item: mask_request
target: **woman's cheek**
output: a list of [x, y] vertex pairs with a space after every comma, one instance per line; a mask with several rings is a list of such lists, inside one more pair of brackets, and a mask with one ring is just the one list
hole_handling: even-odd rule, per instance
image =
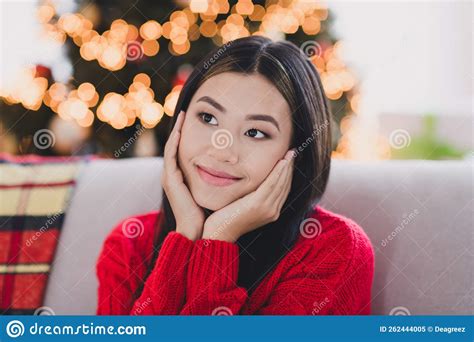
[[186, 157], [196, 155], [194, 150], [197, 145], [197, 142], [199, 142], [199, 128], [190, 121], [186, 122], [185, 120], [182, 130], [180, 144], [184, 150], [184, 154]]
[[277, 160], [270, 159], [268, 158], [269, 154], [265, 153], [256, 153], [253, 151], [248, 154], [248, 158], [245, 160], [245, 164], [250, 181], [249, 185], [252, 191], [256, 190], [264, 181], [271, 171]]

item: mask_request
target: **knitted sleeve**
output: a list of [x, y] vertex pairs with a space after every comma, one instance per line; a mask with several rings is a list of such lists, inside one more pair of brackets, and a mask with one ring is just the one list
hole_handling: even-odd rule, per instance
[[181, 312], [184, 315], [233, 315], [237, 314], [248, 299], [247, 289], [237, 286], [237, 282], [239, 265], [239, 248], [237, 244], [221, 240], [201, 239], [195, 242], [188, 268], [186, 295], [186, 302]]
[[[246, 289], [237, 285], [239, 265], [239, 248], [237, 244], [219, 240], [201, 239], [194, 242], [176, 232], [171, 232], [165, 239], [151, 274], [146, 280], [142, 294], [133, 304], [129, 302], [137, 282], [134, 266], [137, 261], [130, 258], [132, 248], [124, 239], [116, 234], [107, 239], [97, 266], [97, 273], [99, 280], [99, 302], [96, 314], [121, 315], [215, 315], [224, 314], [229, 315], [246, 314], [249, 296]], [[370, 309], [370, 288], [373, 275], [373, 251], [368, 240], [345, 226], [325, 233], [302, 243], [286, 255], [277, 265], [279, 271], [268, 275], [271, 280], [259, 294], [256, 290], [252, 296], [259, 305], [250, 309], [253, 314], [270, 315], [295, 315], [362, 314]], [[265, 300], [258, 301], [258, 295], [264, 296]]]
[[130, 314], [151, 315], [177, 315], [184, 304], [185, 298], [185, 289], [187, 269], [189, 260], [193, 247], [193, 241], [179, 233], [175, 232], [170, 232], [166, 237], [161, 248], [153, 270], [145, 283], [143, 291], [141, 295], [134, 304]]
[[[337, 314], [339, 305], [343, 307], [342, 312], [355, 314], [364, 305], [361, 301], [366, 299], [365, 293], [370, 290], [371, 275], [362, 274], [373, 263], [370, 246], [358, 246], [364, 253], [354, 253], [356, 248], [354, 234], [348, 229], [337, 229], [326, 234], [322, 234], [288, 254], [281, 262], [284, 270], [271, 285], [269, 297], [261, 306], [255, 309], [254, 314], [269, 315], [316, 315]], [[247, 289], [237, 286], [239, 253], [237, 244], [216, 240], [196, 240], [188, 269], [186, 302], [181, 313], [197, 315], [223, 314], [232, 315], [241, 314], [248, 298]], [[370, 279], [365, 282], [355, 282], [354, 279]], [[368, 263], [368, 267], [360, 267], [364, 263]], [[356, 261], [354, 255], [360, 255]], [[358, 276], [352, 276], [355, 271]], [[349, 279], [352, 284], [346, 284]], [[341, 294], [345, 298], [338, 298]]]
[[184, 303], [187, 266], [194, 242], [176, 232], [169, 232], [162, 245], [154, 267], [146, 281], [141, 295], [135, 302], [131, 303], [133, 293], [141, 279], [135, 272], [141, 265], [136, 265], [140, 261], [133, 257], [134, 247], [122, 233], [118, 226], [105, 241], [96, 266], [96, 273], [99, 281], [97, 315], [177, 315]]

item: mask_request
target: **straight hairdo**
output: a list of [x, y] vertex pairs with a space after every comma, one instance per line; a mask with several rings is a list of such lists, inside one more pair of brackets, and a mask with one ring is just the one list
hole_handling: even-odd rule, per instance
[[[291, 110], [293, 131], [290, 148], [295, 148], [297, 153], [295, 162], [291, 189], [283, 206], [278, 220], [258, 228], [240, 237], [236, 242], [245, 251], [239, 255], [238, 285], [244, 287], [250, 295], [261, 281], [286, 254], [292, 248], [300, 233], [300, 223], [310, 216], [325, 191], [329, 176], [332, 146], [331, 141], [331, 111], [317, 71], [312, 63], [296, 45], [287, 41], [274, 42], [266, 37], [255, 35], [234, 40], [209, 52], [195, 68], [185, 83], [179, 96], [169, 130], [171, 132], [180, 111], [186, 111], [194, 94], [202, 83], [214, 76], [226, 72], [235, 72], [249, 75], [257, 73], [267, 78], [279, 91], [288, 103]], [[131, 299], [132, 305], [142, 292], [144, 285], [154, 266], [162, 244], [168, 233], [176, 230], [176, 222], [167, 196], [163, 190], [162, 204], [154, 232], [153, 248], [144, 277]], [[206, 218], [213, 212], [204, 210]]]

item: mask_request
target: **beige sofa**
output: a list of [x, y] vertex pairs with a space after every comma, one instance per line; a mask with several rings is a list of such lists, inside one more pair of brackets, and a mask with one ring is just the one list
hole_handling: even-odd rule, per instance
[[[328, 209], [350, 217], [362, 226], [368, 234], [376, 251], [376, 267], [373, 288], [372, 315], [401, 314], [472, 314], [474, 306], [473, 279], [473, 163], [466, 161], [404, 161], [358, 162], [334, 160], [329, 184], [321, 205]], [[45, 304], [56, 314], [95, 314], [98, 286], [95, 271], [95, 263], [103, 241], [107, 234], [120, 219], [159, 208], [161, 199], [160, 175], [163, 161], [159, 157], [115, 160], [97, 160], [90, 163], [82, 171], [65, 220], [46, 293]]]

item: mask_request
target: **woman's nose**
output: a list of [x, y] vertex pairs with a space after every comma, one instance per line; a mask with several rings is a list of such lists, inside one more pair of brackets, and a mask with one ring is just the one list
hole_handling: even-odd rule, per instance
[[216, 159], [222, 162], [228, 162], [234, 164], [238, 162], [238, 155], [236, 143], [234, 138], [232, 134], [229, 130], [219, 129], [214, 132], [211, 138], [210, 155]]

